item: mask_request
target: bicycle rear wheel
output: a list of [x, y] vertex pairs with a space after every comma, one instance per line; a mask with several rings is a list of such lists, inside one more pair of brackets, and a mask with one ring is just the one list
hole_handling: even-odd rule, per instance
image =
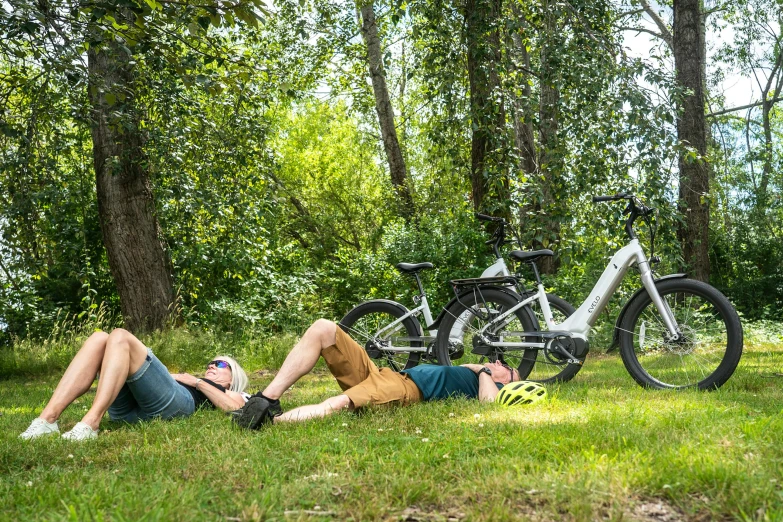
[[368, 355], [379, 366], [386, 366], [398, 371], [416, 366], [420, 362], [421, 351], [409, 351], [410, 348], [423, 347], [422, 330], [419, 322], [412, 315], [390, 329], [385, 328], [407, 313], [407, 309], [401, 304], [390, 301], [375, 300], [361, 303], [347, 313], [338, 324], [347, 333], [362, 347], [367, 351]]
[[[519, 333], [537, 331], [537, 325], [529, 309], [521, 308], [500, 322], [491, 324], [489, 328], [483, 328], [520, 302], [521, 298], [512, 292], [490, 287], [474, 288], [459, 295], [459, 299], [448, 308], [446, 315], [439, 326], [436, 344], [436, 353], [439, 364], [447, 366], [468, 363], [478, 363], [483, 356], [492, 361], [499, 360], [517, 369], [526, 349], [517, 347], [488, 346], [487, 342], [513, 342], [536, 341]], [[479, 333], [484, 329], [483, 335]]]
[[701, 389], [717, 389], [729, 379], [735, 370], [741, 357], [743, 345], [743, 331], [738, 315], [729, 301], [716, 289], [705, 283], [689, 279], [673, 279], [656, 282], [657, 290], [674, 315], [682, 335], [676, 340], [672, 340], [657, 309], [647, 292], [641, 294], [629, 305], [621, 325], [620, 340], [621, 357], [628, 371], [641, 386], [663, 389], [694, 387]]

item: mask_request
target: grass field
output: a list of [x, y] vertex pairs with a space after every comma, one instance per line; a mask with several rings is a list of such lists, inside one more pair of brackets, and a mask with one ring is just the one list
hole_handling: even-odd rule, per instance
[[[58, 381], [55, 373], [44, 377], [3, 377], [0, 383], [0, 519], [5, 520], [399, 520], [627, 520], [650, 521], [709, 520], [783, 520], [783, 343], [749, 337], [739, 370], [723, 389], [711, 393], [646, 391], [637, 386], [627, 374], [618, 355], [590, 355], [584, 368], [571, 383], [549, 387], [549, 399], [534, 406], [511, 409], [465, 400], [425, 403], [406, 408], [371, 410], [359, 415], [347, 413], [298, 425], [280, 425], [250, 433], [235, 429], [221, 412], [203, 411], [188, 419], [128, 426], [105, 421], [98, 441], [71, 444], [56, 438], [23, 443], [16, 437], [39, 412]], [[298, 383], [283, 399], [284, 408], [320, 400], [340, 390], [324, 370]], [[93, 395], [91, 391], [64, 413], [60, 430], [69, 429], [80, 417]], [[271, 378], [268, 371], [250, 377], [253, 392]]]

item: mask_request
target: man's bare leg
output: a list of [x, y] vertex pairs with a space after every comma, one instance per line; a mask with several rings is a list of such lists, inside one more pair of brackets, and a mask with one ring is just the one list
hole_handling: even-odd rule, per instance
[[146, 359], [148, 352], [144, 344], [128, 331], [121, 329], [115, 329], [108, 337], [104, 354], [98, 388], [91, 408], [80, 421], [90, 426], [93, 430], [97, 430], [103, 416], [114, 401], [128, 377], [140, 369]]
[[275, 423], [284, 422], [295, 422], [307, 420], [313, 418], [322, 418], [344, 409], [353, 409], [353, 403], [347, 395], [339, 395], [330, 398], [319, 404], [302, 406], [289, 411], [278, 416], [273, 419]]
[[41, 418], [50, 423], [56, 422], [66, 407], [83, 394], [90, 388], [101, 368], [107, 341], [109, 334], [102, 332], [96, 332], [87, 339], [71, 362], [56, 388], [51, 398], [40, 415]]
[[[310, 372], [317, 362], [323, 349], [335, 344], [337, 326], [334, 322], [323, 319], [319, 319], [311, 325], [286, 358], [280, 370], [270, 384], [261, 392], [266, 398], [274, 400], [279, 399], [286, 390], [300, 378]], [[288, 413], [293, 413], [299, 408]]]

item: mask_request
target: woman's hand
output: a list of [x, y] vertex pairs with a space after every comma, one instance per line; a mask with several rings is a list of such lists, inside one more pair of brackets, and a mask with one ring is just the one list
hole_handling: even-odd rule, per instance
[[185, 373], [179, 373], [177, 374], [171, 374], [174, 379], [178, 382], [185, 385], [195, 387], [199, 379], [191, 374]]

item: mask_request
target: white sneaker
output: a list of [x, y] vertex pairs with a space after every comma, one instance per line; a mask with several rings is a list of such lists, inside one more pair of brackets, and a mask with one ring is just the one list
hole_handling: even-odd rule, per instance
[[57, 421], [50, 423], [39, 417], [33, 420], [28, 428], [24, 432], [19, 435], [19, 438], [26, 440], [34, 439], [45, 435], [60, 434]]
[[64, 439], [74, 441], [80, 441], [94, 439], [98, 437], [98, 430], [94, 430], [88, 425], [82, 422], [78, 422], [72, 429], [61, 436]]

